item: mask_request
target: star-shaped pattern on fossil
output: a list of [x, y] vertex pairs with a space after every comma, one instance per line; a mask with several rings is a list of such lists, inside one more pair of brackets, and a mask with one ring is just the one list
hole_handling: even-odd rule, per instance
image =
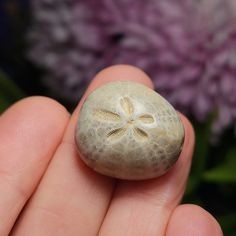
[[[116, 140], [120, 138], [125, 135], [128, 130], [131, 129], [132, 133], [133, 134], [135, 139], [141, 141], [146, 140], [148, 137], [148, 133], [141, 128], [139, 127], [140, 122], [146, 124], [151, 124], [155, 122], [155, 121], [152, 115], [148, 114], [143, 114], [137, 117], [134, 117], [134, 110], [135, 108], [132, 102], [129, 97], [124, 97], [120, 99], [120, 104], [123, 111], [123, 114], [119, 114], [103, 109], [98, 109], [94, 111], [94, 115], [96, 118], [105, 122], [122, 122], [122, 126], [119, 128], [114, 129], [107, 133], [107, 138], [110, 140]], [[126, 121], [124, 125], [123, 123], [124, 119]]]

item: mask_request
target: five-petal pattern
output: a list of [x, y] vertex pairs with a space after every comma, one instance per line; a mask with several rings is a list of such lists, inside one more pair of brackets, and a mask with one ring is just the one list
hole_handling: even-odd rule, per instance
[[[155, 122], [155, 121], [152, 115], [148, 114], [142, 114], [136, 117], [134, 116], [134, 112], [135, 108], [130, 98], [128, 97], [124, 97], [120, 99], [120, 105], [122, 109], [122, 114], [120, 114], [110, 111], [103, 109], [99, 109], [95, 111], [95, 117], [100, 120], [110, 122], [118, 122], [122, 122], [122, 124], [121, 127], [113, 129], [109, 132], [106, 135], [109, 140], [116, 140], [122, 137], [126, 134], [128, 130], [132, 130], [131, 131], [135, 139], [139, 141], [143, 141], [147, 139], [148, 138], [148, 134], [146, 131], [139, 127], [139, 124], [151, 124]], [[123, 121], [124, 121], [125, 119], [125, 123]]]

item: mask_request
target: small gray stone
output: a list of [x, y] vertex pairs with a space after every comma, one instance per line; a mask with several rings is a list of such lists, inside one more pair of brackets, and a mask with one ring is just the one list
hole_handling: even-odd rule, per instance
[[82, 106], [79, 116], [75, 136], [78, 149], [81, 158], [87, 166], [102, 174], [122, 179], [139, 180], [153, 178], [162, 175], [176, 162], [181, 151], [184, 139], [184, 129], [180, 119], [174, 109], [166, 100], [153, 90], [141, 84], [128, 81], [119, 81], [106, 84], [98, 88], [89, 95]]

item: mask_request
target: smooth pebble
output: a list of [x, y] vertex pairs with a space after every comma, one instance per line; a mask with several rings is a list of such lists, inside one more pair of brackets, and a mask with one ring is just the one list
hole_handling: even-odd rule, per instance
[[122, 179], [135, 180], [140, 180], [158, 177], [164, 174], [172, 167], [179, 157], [182, 147], [184, 139], [184, 129], [181, 121], [178, 115], [172, 106], [161, 96], [150, 88], [138, 83], [127, 81], [119, 81], [109, 83], [98, 88], [87, 97], [80, 111], [75, 134], [76, 143], [81, 158], [87, 166], [102, 174]]

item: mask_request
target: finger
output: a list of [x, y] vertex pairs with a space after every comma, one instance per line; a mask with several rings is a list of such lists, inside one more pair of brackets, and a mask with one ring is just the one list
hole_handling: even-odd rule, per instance
[[174, 236], [172, 235], [179, 236], [199, 235], [204, 236], [223, 236], [223, 234], [219, 224], [218, 223], [209, 213], [200, 207], [199, 207], [195, 205], [189, 205], [181, 205], [176, 208], [172, 214], [167, 228], [166, 236]]
[[80, 108], [86, 96], [99, 86], [112, 81], [121, 80], [131, 80], [142, 83], [150, 87], [152, 86], [150, 79], [142, 72], [138, 69], [130, 66], [121, 65], [123, 66], [114, 66], [104, 70], [98, 74], [92, 82], [72, 116], [64, 137], [64, 141], [58, 149], [43, 179], [34, 196], [29, 203], [22, 217], [14, 231], [14, 235], [45, 235], [43, 236], [52, 235], [97, 235], [98, 230], [105, 215], [113, 192], [114, 184], [114, 180], [110, 178], [97, 174], [85, 166], [79, 158], [75, 148], [74, 137], [74, 132]]
[[2, 115], [0, 121], [0, 208], [0, 235], [8, 235], [18, 215], [26, 202], [34, 190], [43, 174], [56, 148], [61, 140], [64, 130], [68, 120], [68, 114], [62, 106], [50, 99], [39, 97], [31, 97], [23, 100], [15, 104]]
[[108, 235], [149, 235], [162, 236], [165, 234], [166, 226], [172, 211], [180, 201], [184, 192], [186, 182], [190, 167], [194, 143], [194, 133], [191, 125], [185, 117], [181, 115], [181, 117], [185, 130], [185, 139], [182, 152], [179, 159], [172, 169], [168, 173], [161, 177], [156, 179], [145, 181], [136, 182], [132, 181], [122, 181], [118, 182], [113, 198], [108, 211], [101, 228], [99, 235], [105, 236]]

